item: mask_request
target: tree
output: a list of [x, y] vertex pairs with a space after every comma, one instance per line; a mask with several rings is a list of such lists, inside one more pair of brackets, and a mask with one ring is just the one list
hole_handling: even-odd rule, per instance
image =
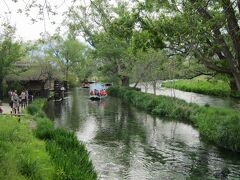
[[232, 86], [230, 87], [234, 90], [240, 90], [240, 66], [239, 68], [240, 57], [239, 20], [239, 9], [236, 1], [232, 2], [228, 0], [213, 1], [215, 0], [205, 1], [190, 0], [186, 1], [183, 0], [179, 1], [163, 1], [147, 0], [143, 3], [139, 3], [139, 11], [141, 11], [141, 16], [139, 16], [139, 21], [141, 24], [141, 28], [150, 31], [159, 34], [165, 44], [164, 49], [168, 51], [166, 52], [184, 55], [185, 57], [189, 56], [193, 56], [196, 58], [209, 69], [219, 73], [228, 75], [231, 81]]
[[40, 47], [40, 52], [42, 47], [44, 50], [44, 56], [51, 61], [56, 64], [65, 75], [65, 80], [69, 81], [69, 76], [71, 73], [71, 77], [73, 74], [77, 75], [82, 74], [78, 72], [81, 71], [85, 71], [80, 67], [84, 67], [84, 64], [87, 60], [88, 55], [89, 47], [88, 47], [76, 39], [71, 38], [65, 39], [62, 37], [56, 34], [57, 35], [50, 36], [42, 41]]
[[13, 72], [14, 67], [14, 63], [18, 61], [23, 57], [25, 53], [23, 48], [21, 42], [15, 41], [14, 38], [15, 28], [8, 24], [4, 24], [4, 30], [2, 34], [0, 36], [0, 97], [3, 97], [3, 82], [5, 77], [12, 72]]
[[87, 47], [78, 41], [79, 40], [68, 39], [61, 44], [60, 45], [59, 53], [58, 56], [64, 64], [65, 65], [66, 73], [66, 78], [67, 82], [68, 80], [69, 69], [75, 70], [75, 67], [79, 67], [84, 60], [85, 58]]
[[133, 60], [129, 54], [129, 50], [133, 31], [136, 19], [136, 15], [128, 10], [128, 4], [124, 2], [120, 2], [115, 8], [109, 1], [103, 0], [92, 0], [89, 6], [82, 6], [75, 8], [70, 9], [68, 16], [68, 22], [67, 22], [69, 29], [74, 31], [84, 36], [86, 41], [95, 49], [95, 57], [97, 62], [101, 65], [100, 70], [106, 75], [111, 74], [114, 78], [114, 80], [116, 76], [121, 81], [122, 85], [129, 86], [129, 75], [131, 71]]

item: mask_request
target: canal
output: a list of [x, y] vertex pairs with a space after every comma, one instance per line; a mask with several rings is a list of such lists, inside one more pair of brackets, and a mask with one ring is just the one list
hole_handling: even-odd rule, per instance
[[190, 125], [169, 119], [161, 119], [150, 115], [137, 109], [130, 105], [123, 102], [119, 98], [109, 97], [101, 101], [89, 101], [87, 90], [76, 88], [70, 92], [68, 97], [62, 102], [58, 102], [50, 101], [46, 107], [46, 111], [49, 117], [53, 120], [56, 127], [63, 127], [74, 131], [79, 140], [85, 144], [90, 153], [90, 157], [94, 165], [100, 179], [135, 179], [139, 180], [146, 179], [218, 179], [240, 179], [240, 154], [234, 153], [220, 149], [205, 141], [200, 137], [199, 132]]
[[[189, 103], [195, 103], [201, 105], [205, 105], [207, 104], [211, 106], [224, 107], [238, 109], [240, 109], [240, 99], [228, 97], [219, 97], [208, 95], [201, 94], [192, 92], [188, 92], [169, 88], [161, 87], [162, 81], [158, 81], [156, 91], [156, 95], [162, 95], [166, 96], [175, 97], [184, 100]], [[146, 93], [154, 94], [154, 91], [152, 87], [151, 83], [139, 83], [137, 87], [141, 89], [142, 92], [148, 92]]]

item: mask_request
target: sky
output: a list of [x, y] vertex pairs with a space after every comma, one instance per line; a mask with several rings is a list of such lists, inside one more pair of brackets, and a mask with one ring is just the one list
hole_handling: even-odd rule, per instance
[[[23, 41], [34, 40], [41, 38], [41, 33], [47, 32], [50, 34], [55, 34], [57, 27], [61, 27], [61, 33], [66, 32], [67, 28], [61, 25], [64, 19], [63, 13], [67, 11], [72, 5], [83, 4], [89, 4], [91, 0], [0, 0], [0, 24], [1, 24], [7, 21], [12, 25], [16, 25], [16, 35], [17, 39], [22, 39]], [[54, 17], [53, 15], [48, 16], [47, 11], [44, 11], [44, 17], [45, 21], [39, 19], [37, 22], [33, 23], [31, 19], [43, 18], [43, 15], [38, 15], [39, 11], [39, 7], [31, 7], [29, 12], [29, 16], [26, 16], [26, 9], [30, 6], [33, 1], [37, 1], [37, 4], [42, 4], [42, 5], [46, 2], [50, 3], [51, 7], [52, 7], [53, 11], [57, 13]], [[109, 0], [111, 4], [116, 4], [120, 1], [129, 1], [127, 0]], [[83, 37], [78, 37], [79, 40], [86, 43]], [[55, 24], [50, 23], [54, 22]], [[1, 27], [0, 33], [2, 29]], [[19, 12], [22, 11], [22, 13]]]
[[[31, 19], [36, 17], [39, 12], [39, 8], [31, 8], [29, 12], [30, 16], [26, 17], [24, 9], [30, 5], [31, 0], [0, 0], [0, 22], [1, 24], [7, 20], [9, 21], [11, 25], [15, 25], [17, 30], [16, 33], [16, 37], [25, 41], [30, 40], [36, 40], [40, 38], [40, 34], [46, 31], [51, 34], [55, 32], [57, 27], [61, 25], [61, 21], [62, 23], [64, 16], [61, 14], [64, 12], [72, 5], [72, 0], [48, 0], [53, 8], [57, 13], [57, 15], [53, 16], [52, 15], [48, 17], [47, 12], [44, 13], [45, 19], [45, 23], [43, 20], [35, 23], [33, 23]], [[43, 4], [45, 0], [38, 0], [36, 1], [42, 4]], [[23, 9], [22, 13], [19, 13], [19, 9]], [[55, 24], [51, 24], [54, 20]], [[12, 2], [14, 1], [18, 1], [16, 3]], [[43, 15], [39, 16], [37, 17], [43, 17]]]

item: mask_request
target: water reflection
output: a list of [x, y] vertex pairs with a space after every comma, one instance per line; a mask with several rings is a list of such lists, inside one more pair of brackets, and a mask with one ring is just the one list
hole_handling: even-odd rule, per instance
[[95, 167], [99, 174], [99, 179], [188, 179], [218, 179], [216, 175], [223, 167], [227, 167], [231, 171], [227, 179], [238, 179], [240, 176], [240, 159], [239, 155], [228, 152], [223, 152], [211, 145], [205, 143], [201, 140], [197, 131], [189, 125], [169, 120], [165, 120], [150, 116], [144, 112], [139, 111], [127, 104], [123, 103], [120, 99], [109, 97], [105, 100], [100, 102], [96, 102], [88, 100], [87, 92], [81, 89], [74, 89], [69, 98], [59, 105], [53, 102], [49, 103], [47, 108], [50, 116], [54, 113], [54, 121], [56, 126], [62, 126], [74, 130], [79, 140], [85, 143]]

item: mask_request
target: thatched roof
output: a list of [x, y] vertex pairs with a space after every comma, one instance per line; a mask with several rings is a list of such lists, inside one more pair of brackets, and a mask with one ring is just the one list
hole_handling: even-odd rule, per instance
[[18, 74], [10, 74], [5, 77], [6, 81], [21, 81], [38, 80], [42, 80], [44, 81], [48, 79], [62, 79], [63, 77], [63, 76], [58, 70], [51, 68], [50, 70], [48, 66], [48, 68], [32, 67], [32, 68], [26, 71], [22, 72]]

